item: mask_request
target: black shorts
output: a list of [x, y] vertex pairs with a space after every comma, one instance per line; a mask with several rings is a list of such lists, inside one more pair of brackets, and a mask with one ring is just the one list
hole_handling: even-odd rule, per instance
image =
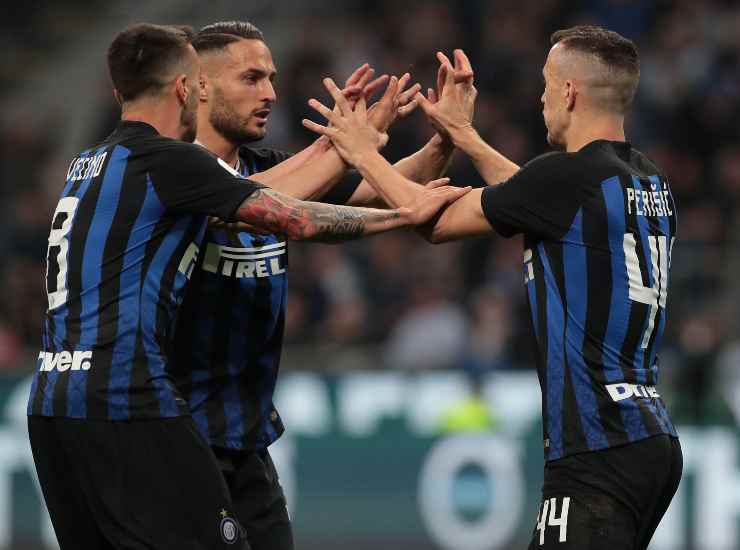
[[40, 484], [60, 546], [62, 550], [173, 550], [248, 549], [244, 533], [236, 518], [228, 490], [213, 452], [200, 435], [190, 417], [118, 422], [32, 416], [28, 419], [30, 441]]
[[667, 435], [660, 435], [627, 445], [600, 451], [572, 455], [546, 464], [542, 499], [529, 550], [645, 550], [679, 486], [683, 464], [680, 444], [678, 440]]
[[231, 495], [235, 514], [240, 523], [244, 526], [251, 550], [293, 550], [294, 546], [292, 529], [287, 509], [285, 496], [279, 481], [277, 472], [268, 451], [239, 451], [213, 447], [214, 452], [218, 460]]

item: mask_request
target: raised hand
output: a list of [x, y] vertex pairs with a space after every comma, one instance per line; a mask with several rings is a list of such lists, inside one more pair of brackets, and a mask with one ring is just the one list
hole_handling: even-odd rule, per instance
[[380, 100], [371, 106], [368, 111], [368, 118], [375, 128], [382, 132], [386, 132], [390, 126], [394, 123], [397, 118], [402, 118], [409, 115], [416, 108], [418, 104], [414, 97], [420, 91], [421, 86], [417, 83], [407, 90], [405, 89], [411, 79], [410, 73], [406, 73], [399, 79], [394, 76], [391, 77], [384, 93]]
[[474, 73], [468, 58], [462, 50], [458, 49], [454, 51], [455, 65], [442, 53], [438, 52], [437, 57], [440, 62], [437, 78], [437, 92], [429, 88], [427, 97], [417, 93], [416, 99], [434, 127], [441, 135], [446, 136], [452, 131], [472, 126], [472, 122], [477, 91], [473, 83], [474, 79]]
[[308, 104], [328, 120], [330, 126], [323, 126], [306, 119], [302, 121], [303, 125], [310, 130], [328, 137], [344, 160], [351, 164], [356, 165], [359, 158], [366, 154], [375, 152], [387, 142], [387, 134], [378, 131], [369, 121], [365, 97], [360, 97], [353, 110], [349, 100], [342, 93], [331, 78], [325, 78], [323, 83], [335, 101], [335, 109], [331, 110], [316, 99], [310, 99]]
[[383, 75], [373, 80], [372, 78], [376, 71], [366, 63], [356, 69], [345, 82], [345, 86], [341, 91], [349, 101], [352, 108], [360, 97], [364, 97], [367, 101], [388, 79], [388, 75]]

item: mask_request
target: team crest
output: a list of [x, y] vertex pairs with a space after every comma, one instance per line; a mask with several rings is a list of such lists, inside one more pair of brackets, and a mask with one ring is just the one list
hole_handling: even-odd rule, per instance
[[235, 520], [227, 516], [227, 512], [221, 511], [222, 519], [220, 525], [220, 531], [223, 541], [228, 544], [234, 544], [239, 537], [239, 526]]

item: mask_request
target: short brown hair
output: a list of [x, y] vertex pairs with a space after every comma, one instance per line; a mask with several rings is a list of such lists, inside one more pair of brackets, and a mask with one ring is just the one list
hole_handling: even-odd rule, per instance
[[225, 21], [214, 23], [201, 28], [193, 41], [193, 46], [199, 54], [211, 51], [225, 49], [229, 44], [243, 40], [258, 40], [264, 42], [264, 36], [260, 29], [251, 23], [244, 21]]
[[640, 64], [638, 51], [636, 45], [630, 40], [615, 32], [596, 26], [582, 25], [556, 31], [551, 36], [551, 45], [562, 43], [567, 49], [595, 56], [599, 61], [612, 75], [609, 82], [602, 85], [610, 85], [613, 89], [613, 100], [614, 106], [620, 113], [625, 113], [631, 106], [640, 76]]
[[165, 85], [168, 74], [176, 65], [186, 59], [188, 47], [191, 43], [194, 35], [192, 28], [187, 26], [168, 26], [140, 23], [129, 27], [117, 35], [109, 47], [107, 57], [111, 79], [114, 87], [125, 101], [133, 100], [142, 95], [156, 93]]

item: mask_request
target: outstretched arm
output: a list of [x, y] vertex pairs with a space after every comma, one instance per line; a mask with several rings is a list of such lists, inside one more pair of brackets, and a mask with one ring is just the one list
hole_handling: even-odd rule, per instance
[[[490, 232], [492, 228], [483, 212], [481, 204], [481, 189], [475, 189], [458, 200], [444, 207], [427, 223], [418, 228], [418, 232], [428, 241], [435, 244]], [[425, 192], [425, 188], [406, 179], [396, 172], [381, 155], [368, 155], [357, 161], [356, 167], [390, 206], [413, 203]]]
[[467, 57], [462, 50], [457, 49], [454, 53], [455, 61], [454, 67], [448, 58], [441, 52], [436, 53], [440, 64], [440, 71], [444, 72], [445, 83], [440, 100], [436, 103], [429, 100], [419, 93], [416, 97], [417, 103], [425, 113], [434, 127], [442, 134], [448, 136], [454, 145], [469, 156], [479, 172], [488, 185], [495, 185], [507, 179], [519, 170], [519, 166], [508, 159], [489, 146], [478, 134], [473, 126], [468, 106], [475, 99], [477, 92], [473, 84], [473, 69]]
[[402, 227], [419, 225], [426, 222], [444, 206], [458, 199], [470, 191], [470, 188], [455, 188], [446, 186], [426, 191], [405, 207], [388, 210], [365, 208], [357, 208], [302, 201], [266, 188], [256, 190], [243, 202], [234, 215], [238, 220], [271, 232], [285, 234], [290, 240], [307, 240], [331, 243], [354, 239]]

